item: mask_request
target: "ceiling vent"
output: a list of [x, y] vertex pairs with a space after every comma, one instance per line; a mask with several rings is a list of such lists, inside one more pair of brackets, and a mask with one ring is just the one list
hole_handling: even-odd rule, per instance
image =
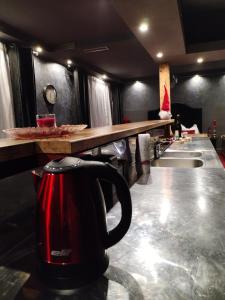
[[94, 53], [99, 52], [109, 51], [109, 48], [106, 46], [102, 46], [100, 47], [90, 48], [84, 49], [84, 53], [88, 53], [86, 54], [90, 53]]

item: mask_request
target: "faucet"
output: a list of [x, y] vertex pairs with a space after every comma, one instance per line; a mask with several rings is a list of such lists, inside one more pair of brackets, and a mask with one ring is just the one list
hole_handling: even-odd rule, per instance
[[154, 159], [159, 159], [160, 157], [164, 152], [171, 144], [171, 142], [167, 141], [156, 141], [154, 144]]

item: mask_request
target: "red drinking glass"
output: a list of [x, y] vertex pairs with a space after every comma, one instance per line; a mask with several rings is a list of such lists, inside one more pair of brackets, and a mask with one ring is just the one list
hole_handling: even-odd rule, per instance
[[56, 127], [56, 119], [55, 114], [38, 114], [37, 113], [36, 118], [37, 127]]

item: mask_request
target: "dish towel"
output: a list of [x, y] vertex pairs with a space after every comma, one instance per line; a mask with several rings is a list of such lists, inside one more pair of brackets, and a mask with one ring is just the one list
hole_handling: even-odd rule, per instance
[[138, 137], [139, 151], [140, 157], [140, 161], [143, 173], [150, 173], [150, 134], [148, 133], [144, 134], [139, 134]]

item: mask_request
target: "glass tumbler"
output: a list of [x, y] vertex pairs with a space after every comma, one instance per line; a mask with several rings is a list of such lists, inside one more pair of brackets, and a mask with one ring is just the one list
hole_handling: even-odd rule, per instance
[[36, 117], [36, 121], [37, 127], [56, 127], [56, 119], [55, 114], [37, 114]]

